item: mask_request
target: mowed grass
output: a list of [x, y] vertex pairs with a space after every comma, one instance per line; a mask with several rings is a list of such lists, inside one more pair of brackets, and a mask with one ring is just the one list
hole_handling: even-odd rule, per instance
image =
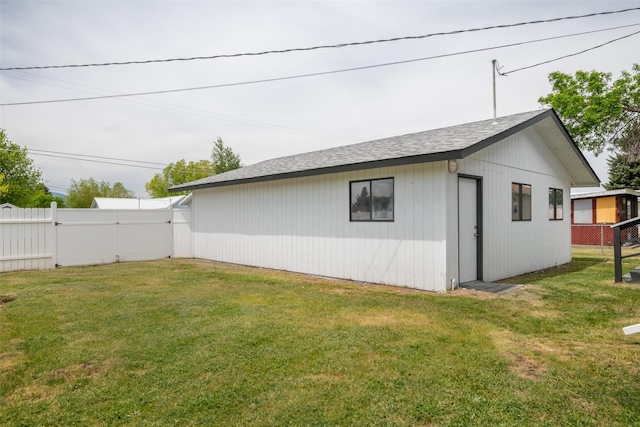
[[176, 260], [0, 274], [0, 424], [9, 426], [194, 425], [296, 425], [549, 426], [568, 425], [621, 426], [640, 425], [640, 336], [623, 336], [622, 327], [640, 322], [640, 286], [614, 284], [612, 258], [593, 249], [575, 248], [573, 263], [509, 280], [527, 286], [502, 296], [462, 290], [442, 295], [385, 286], [360, 284], [195, 260]]

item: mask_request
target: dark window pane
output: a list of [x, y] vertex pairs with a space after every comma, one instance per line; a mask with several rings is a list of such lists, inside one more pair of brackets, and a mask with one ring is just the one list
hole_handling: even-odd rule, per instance
[[511, 206], [512, 216], [512, 220], [516, 221], [520, 220], [520, 184], [512, 184], [512, 199]]
[[371, 194], [370, 181], [351, 182], [351, 220], [357, 221], [360, 220], [371, 220]]
[[556, 218], [554, 219], [561, 220], [563, 219], [563, 190], [561, 189], [557, 189], [555, 190], [556, 194], [555, 198], [556, 200]]
[[521, 209], [522, 210], [521, 219], [524, 220], [531, 220], [531, 185], [522, 185]]
[[394, 189], [393, 178], [389, 179], [373, 180], [372, 183], [373, 211], [373, 220], [393, 220], [393, 203]]
[[549, 209], [548, 216], [550, 220], [556, 219], [556, 209], [555, 211], [556, 203], [555, 199], [556, 195], [556, 190], [550, 188], [549, 191]]

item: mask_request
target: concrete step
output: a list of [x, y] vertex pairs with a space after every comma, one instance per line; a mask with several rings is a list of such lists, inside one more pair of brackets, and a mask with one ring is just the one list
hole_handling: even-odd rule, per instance
[[623, 281], [631, 283], [640, 283], [640, 266], [635, 268], [634, 268], [630, 273], [623, 275]]

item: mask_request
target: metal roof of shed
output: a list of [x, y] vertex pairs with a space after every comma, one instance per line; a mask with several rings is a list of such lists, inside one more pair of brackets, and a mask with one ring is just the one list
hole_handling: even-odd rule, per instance
[[172, 206], [176, 205], [186, 197], [183, 194], [178, 196], [151, 199], [135, 198], [107, 198], [95, 197], [92, 202], [91, 208], [96, 209], [167, 209]]
[[572, 194], [571, 197], [572, 200], [581, 199], [595, 198], [615, 196], [620, 195], [628, 195], [636, 197], [640, 197], [640, 192], [630, 189], [619, 189], [615, 190], [603, 191], [596, 192], [582, 193]]
[[268, 160], [224, 173], [172, 187], [170, 191], [192, 190], [254, 182], [266, 181], [399, 165], [464, 158], [528, 127], [535, 126], [546, 143], [562, 163], [571, 176], [572, 186], [579, 187], [591, 187], [600, 185], [598, 178], [552, 109], [546, 109], [517, 114], [498, 118], [496, 122], [487, 120], [349, 145]]

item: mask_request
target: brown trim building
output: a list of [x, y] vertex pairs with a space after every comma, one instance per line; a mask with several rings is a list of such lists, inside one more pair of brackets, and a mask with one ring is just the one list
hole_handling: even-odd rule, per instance
[[613, 245], [613, 234], [611, 228], [603, 225], [615, 224], [638, 216], [638, 200], [640, 192], [629, 189], [614, 190], [590, 193], [575, 194], [571, 196], [572, 245], [602, 245], [609, 246]]

